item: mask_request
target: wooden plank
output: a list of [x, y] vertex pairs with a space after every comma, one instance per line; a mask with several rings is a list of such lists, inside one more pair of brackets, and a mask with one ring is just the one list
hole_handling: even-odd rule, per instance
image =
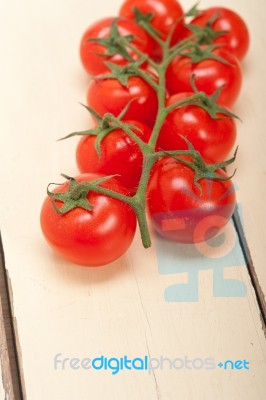
[[[266, 121], [264, 106], [263, 94], [266, 89], [266, 82], [263, 78], [265, 71], [264, 55], [265, 51], [264, 28], [266, 20], [264, 15], [260, 13], [261, 6], [264, 8], [265, 4], [257, 0], [253, 2], [244, 1], [239, 4], [239, 10], [248, 21], [251, 34], [251, 45], [249, 54], [243, 65], [244, 78], [241, 96], [234, 109], [235, 113], [236, 112], [244, 122], [238, 124], [239, 130], [238, 142], [239, 144], [239, 151], [236, 163], [237, 173], [235, 180], [238, 186], [238, 200], [243, 210], [243, 238], [246, 243], [250, 266], [250, 272], [253, 278], [264, 314], [266, 316], [266, 305], [265, 301], [266, 287], [265, 254], [266, 250], [266, 246], [264, 238], [266, 234], [265, 203], [266, 190], [265, 179], [266, 168], [264, 164], [264, 158], [265, 138], [264, 129]], [[234, 5], [238, 10], [238, 4]]]
[[20, 379], [18, 369], [15, 340], [14, 337], [11, 311], [10, 306], [9, 295], [7, 287], [7, 281], [4, 266], [4, 257], [2, 249], [1, 235], [0, 238], [0, 400], [18, 400], [22, 399], [21, 392]]
[[[55, 144], [57, 138], [75, 129], [85, 129], [90, 121], [76, 102], [85, 100], [85, 89], [88, 81], [79, 64], [77, 49], [80, 37], [87, 25], [101, 16], [115, 14], [121, 1], [89, 3], [82, 0], [77, 4], [74, 0], [51, 2], [35, 2], [27, 0], [22, 4], [16, 0], [6, 5], [1, 15], [0, 34], [8, 39], [0, 44], [3, 57], [1, 87], [2, 133], [1, 144], [4, 149], [1, 184], [7, 194], [1, 197], [1, 225], [6, 258], [6, 267], [10, 276], [13, 293], [13, 305], [20, 356], [20, 366], [24, 377], [25, 399], [86, 399], [91, 398], [130, 399], [200, 399], [264, 399], [265, 388], [266, 352], [264, 333], [255, 294], [233, 226], [228, 226], [224, 236], [229, 239], [217, 249], [216, 259], [212, 262], [207, 249], [182, 248], [178, 253], [169, 244], [155, 240], [152, 249], [144, 251], [138, 236], [128, 253], [120, 260], [109, 267], [98, 269], [76, 267], [57, 258], [44, 244], [39, 225], [39, 212], [48, 181], [58, 181], [61, 172], [75, 174], [74, 150], [75, 140]], [[59, 361], [55, 370], [55, 356], [60, 353], [59, 359], [105, 356], [120, 357], [127, 354], [130, 358], [146, 356], [156, 357], [201, 359], [211, 358], [215, 360], [215, 369], [166, 368], [153, 370], [149, 373], [140, 371], [122, 371], [115, 376], [109, 371], [72, 370], [67, 364], [63, 370]], [[250, 23], [259, 25], [262, 4], [259, 8], [239, 0], [234, 4]], [[250, 361], [250, 370], [225, 370], [217, 364], [229, 359]], [[246, 210], [247, 186], [239, 183], [247, 231], [254, 218]], [[251, 74], [245, 90], [247, 94], [257, 79], [257, 74]], [[246, 98], [239, 103], [239, 114], [246, 109], [252, 100]], [[256, 68], [258, 56], [257, 52], [250, 60], [252, 68]], [[239, 172], [244, 166], [245, 154], [239, 160]], [[166, 261], [166, 254], [171, 254], [172, 259]], [[239, 126], [240, 135], [245, 124]], [[204, 5], [209, 5], [212, 1], [204, 1]], [[228, 0], [221, 4], [230, 5]], [[230, 263], [226, 257], [229, 253]]]

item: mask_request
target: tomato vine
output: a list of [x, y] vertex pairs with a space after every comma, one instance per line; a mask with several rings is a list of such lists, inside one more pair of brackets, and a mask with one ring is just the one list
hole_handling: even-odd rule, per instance
[[[157, 62], [139, 49], [132, 42], [133, 38], [131, 35], [121, 36], [117, 27], [117, 19], [112, 23], [110, 39], [93, 39], [99, 44], [106, 47], [108, 55], [120, 54], [130, 62], [124, 66], [118, 66], [109, 62], [105, 63], [110, 71], [107, 75], [97, 77], [94, 79], [118, 79], [121, 84], [127, 87], [129, 76], [139, 76], [144, 80], [156, 91], [158, 100], [158, 111], [155, 123], [148, 143], [144, 142], [134, 131], [139, 128], [123, 121], [124, 116], [130, 105], [129, 103], [118, 117], [108, 112], [102, 117], [90, 107], [86, 107], [97, 121], [98, 127], [86, 131], [70, 133], [67, 138], [78, 135], [96, 135], [95, 149], [100, 155], [101, 149], [101, 143], [104, 138], [117, 128], [121, 129], [136, 143], [143, 155], [143, 162], [142, 171], [138, 186], [134, 195], [128, 195], [119, 193], [101, 186], [102, 182], [115, 176], [108, 176], [88, 182], [76, 182], [74, 178], [62, 175], [71, 182], [68, 193], [54, 193], [47, 189], [47, 193], [53, 202], [54, 210], [59, 214], [68, 213], [72, 208], [79, 207], [91, 211], [92, 207], [86, 199], [90, 192], [95, 192], [108, 196], [126, 203], [135, 211], [140, 229], [143, 244], [146, 249], [151, 245], [151, 241], [146, 214], [146, 193], [151, 171], [156, 161], [161, 158], [170, 156], [194, 170], [194, 183], [200, 187], [197, 182], [202, 179], [226, 180], [232, 178], [221, 175], [216, 171], [234, 162], [236, 154], [229, 160], [221, 163], [207, 164], [203, 159], [199, 151], [195, 149], [189, 141], [184, 138], [188, 146], [188, 150], [178, 150], [166, 151], [155, 148], [161, 128], [168, 114], [176, 108], [187, 105], [196, 105], [202, 108], [214, 119], [218, 118], [219, 113], [229, 116], [236, 117], [226, 109], [216, 103], [222, 87], [209, 96], [205, 93], [197, 90], [193, 76], [191, 84], [195, 92], [190, 96], [169, 106], [165, 105], [166, 91], [166, 72], [170, 64], [176, 57], [189, 49], [195, 49], [196, 43], [201, 43], [206, 35], [205, 29], [195, 29], [191, 36], [172, 46], [171, 41], [175, 26], [164, 41], [150, 23], [151, 18], [142, 14], [139, 10], [135, 10], [136, 20], [140, 27], [160, 46], [162, 53], [162, 59]], [[145, 64], [156, 74], [157, 80], [153, 79], [151, 74], [146, 70]], [[140, 59], [134, 61], [130, 55], [133, 51]], [[55, 199], [65, 204], [60, 208], [56, 206]], [[189, 160], [179, 156], [189, 156]], [[210, 35], [210, 28], [208, 24], [208, 32]], [[212, 45], [211, 50], [216, 46]]]

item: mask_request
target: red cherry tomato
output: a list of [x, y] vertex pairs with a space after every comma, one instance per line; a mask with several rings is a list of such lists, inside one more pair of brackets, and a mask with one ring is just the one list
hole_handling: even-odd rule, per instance
[[214, 44], [225, 44], [224, 48], [234, 55], [240, 60], [242, 60], [248, 51], [250, 39], [249, 36], [249, 32], [246, 24], [242, 18], [235, 12], [229, 9], [221, 7], [214, 7], [201, 11], [199, 15], [194, 18], [190, 23], [197, 26], [204, 27], [209, 20], [215, 15], [217, 14], [217, 19], [210, 25], [214, 31], [227, 31], [227, 33], [220, 36], [214, 39]]
[[235, 57], [226, 51], [220, 48], [212, 50], [212, 54], [223, 58], [227, 63], [227, 64], [217, 60], [209, 58], [192, 64], [191, 58], [184, 56], [179, 56], [170, 64], [166, 74], [166, 84], [170, 95], [182, 92], [188, 92], [192, 91], [191, 82], [192, 75], [195, 75], [195, 84], [198, 90], [204, 92], [209, 95], [213, 94], [218, 88], [223, 87], [223, 89], [218, 99], [219, 103], [225, 106], [230, 107], [234, 104], [240, 92], [242, 81], [242, 74], [239, 62]]
[[[116, 18], [118, 30], [121, 36], [133, 35], [134, 37], [131, 43], [140, 50], [145, 53], [150, 54], [150, 39], [142, 29], [133, 21], [129, 19], [109, 17], [98, 21], [88, 28], [81, 39], [80, 48], [80, 55], [81, 61], [85, 69], [89, 74], [94, 76], [105, 73], [110, 71], [104, 63], [107, 61], [120, 65], [125, 65], [129, 62], [126, 58], [119, 54], [116, 54], [112, 56], [103, 56], [109, 52], [106, 47], [101, 44], [87, 40], [94, 39], [101, 39], [110, 37], [110, 31], [112, 23]], [[131, 50], [127, 49], [130, 56], [134, 59], [138, 59], [140, 57]]]
[[[189, 167], [169, 157], [157, 161], [152, 171], [147, 193], [148, 209], [150, 215], [155, 229], [160, 235], [167, 239], [182, 243], [197, 243], [207, 240], [216, 235], [232, 216], [235, 206], [235, 191], [231, 180], [226, 181], [201, 179], [199, 182], [201, 190], [194, 185], [194, 171]], [[224, 172], [220, 170], [219, 174], [225, 176]]]
[[[112, 262], [124, 254], [130, 245], [134, 237], [136, 226], [136, 217], [134, 211], [126, 204], [120, 201], [104, 195], [94, 192], [90, 192], [87, 197], [88, 201], [93, 205], [93, 211], [88, 211], [81, 208], [76, 208], [62, 215], [57, 214], [52, 205], [52, 201], [50, 197], [46, 198], [43, 204], [41, 212], [41, 225], [43, 233], [48, 242], [57, 254], [74, 263], [86, 266], [101, 266]], [[123, 194], [127, 194], [127, 190], [119, 183], [114, 179], [109, 179], [102, 183], [101, 186]], [[84, 174], [74, 178], [79, 182], [88, 182], [103, 176], [98, 174]], [[69, 182], [67, 182], [54, 190], [55, 193], [68, 191], [69, 186]], [[57, 207], [60, 207], [61, 202], [56, 200]]]
[[[157, 144], [157, 149], [170, 150], [187, 149], [187, 145], [181, 135], [187, 138], [191, 143], [201, 154], [204, 159], [209, 162], [216, 163], [224, 161], [232, 149], [236, 138], [236, 126], [233, 118], [224, 114], [218, 114], [217, 119], [213, 119], [205, 110], [196, 105], [186, 105], [175, 109], [168, 115], [161, 129]], [[190, 93], [180, 93], [170, 97], [166, 102], [166, 106], [172, 105], [193, 95], [191, 91]]]
[[[108, 175], [119, 174], [116, 178], [123, 186], [129, 189], [131, 193], [134, 193], [138, 185], [142, 170], [143, 158], [142, 153], [138, 145], [121, 129], [116, 129], [110, 133], [102, 140], [100, 148], [101, 152], [100, 156], [96, 151], [95, 146], [96, 136], [83, 136], [79, 142], [76, 153], [76, 157], [78, 168], [81, 173], [92, 172], [102, 173]], [[140, 130], [136, 129], [135, 132], [144, 142], [148, 142], [151, 132], [147, 126], [137, 121], [123, 121], [138, 127]]]
[[159, 32], [161, 33], [163, 38], [166, 38], [170, 31], [173, 26], [179, 21], [182, 23], [184, 14], [181, 6], [178, 1], [174, 0], [126, 0], [122, 6], [119, 13], [121, 16], [133, 19], [135, 18], [134, 13], [134, 7], [136, 8], [144, 14], [148, 14], [152, 13], [153, 17], [151, 21], [152, 26]]
[[108, 78], [100, 80], [95, 80], [90, 83], [87, 94], [87, 105], [95, 110], [99, 114], [102, 116], [106, 113], [111, 113], [115, 116], [118, 116], [125, 107], [132, 101], [126, 114], [123, 119], [139, 120], [151, 127], [154, 125], [158, 109], [158, 104], [157, 95], [154, 89], [140, 77], [136, 76], [128, 78], [128, 87], [123, 86], [117, 79]]
[[[176, 27], [173, 34], [173, 41], [177, 41], [181, 35], [181, 31], [184, 19], [184, 15], [183, 10], [180, 4], [175, 0], [126, 0], [122, 6], [119, 13], [121, 16], [126, 17], [131, 19], [135, 19], [134, 12], [134, 7], [135, 7], [144, 14], [148, 14], [152, 13], [153, 17], [151, 21], [152, 26], [160, 33], [162, 38], [165, 40], [171, 29], [176, 23]], [[151, 47], [152, 54], [153, 54], [155, 59], [161, 57], [161, 49], [155, 41], [153, 41]]]

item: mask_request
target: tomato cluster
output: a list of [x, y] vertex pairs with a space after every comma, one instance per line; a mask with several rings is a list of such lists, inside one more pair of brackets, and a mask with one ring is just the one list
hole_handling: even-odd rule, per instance
[[93, 117], [95, 126], [83, 133], [76, 150], [76, 160], [80, 174], [48, 193], [41, 210], [41, 224], [44, 235], [56, 252], [71, 261], [81, 265], [96, 266], [108, 264], [125, 253], [133, 240], [138, 220], [144, 246], [150, 246], [146, 217], [146, 213], [152, 221], [155, 231], [167, 239], [185, 243], [199, 242], [213, 237], [231, 218], [235, 205], [235, 193], [232, 181], [221, 168], [230, 163], [225, 161], [232, 151], [236, 138], [236, 123], [230, 110], [239, 96], [242, 80], [241, 63], [249, 48], [249, 34], [246, 24], [238, 14], [220, 6], [199, 11], [195, 6], [186, 15], [178, 0], [125, 0], [120, 9], [118, 16], [106, 18], [96, 22], [85, 31], [80, 44], [80, 59], [85, 70], [92, 78], [86, 93], [87, 103], [86, 107]]

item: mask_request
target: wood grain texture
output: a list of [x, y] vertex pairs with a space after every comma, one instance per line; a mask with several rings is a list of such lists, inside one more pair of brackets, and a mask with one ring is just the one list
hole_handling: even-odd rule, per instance
[[[8, 39], [0, 42], [2, 61], [0, 109], [2, 114], [1, 147], [5, 149], [1, 162], [1, 186], [7, 195], [1, 197], [1, 225], [7, 268], [11, 280], [17, 339], [20, 344], [20, 366], [24, 373], [25, 396], [28, 400], [86, 399], [137, 400], [175, 400], [179, 398], [186, 400], [241, 400], [263, 400], [265, 396], [266, 350], [264, 333], [256, 298], [233, 225], [228, 226], [224, 234], [228, 240], [218, 246], [214, 260], [202, 249], [184, 248], [178, 252], [168, 244], [155, 240], [152, 249], [143, 250], [138, 235], [129, 252], [117, 262], [105, 268], [91, 269], [74, 266], [61, 260], [50, 251], [42, 237], [39, 225], [39, 213], [48, 181], [61, 181], [60, 172], [77, 174], [74, 157], [75, 139], [58, 144], [55, 140], [73, 130], [86, 129], [91, 122], [77, 102], [84, 102], [88, 79], [79, 64], [77, 47], [83, 31], [91, 22], [104, 16], [115, 14], [120, 4], [118, 0], [93, 2], [68, 0], [15, 2], [5, 3], [1, 14], [0, 35]], [[265, 98], [257, 91], [260, 100], [248, 95], [258, 86], [258, 55], [254, 50], [245, 63], [246, 74], [242, 98], [235, 109], [245, 122], [239, 126], [239, 139], [242, 148], [238, 162], [239, 198], [244, 210], [245, 230], [256, 272], [263, 288], [263, 247], [259, 239], [263, 237], [265, 226], [261, 213], [265, 210], [264, 202], [256, 195], [256, 212], [251, 210], [252, 192], [258, 193], [249, 171], [247, 181], [240, 177], [248, 170], [245, 158], [257, 173], [261, 173], [262, 163], [256, 154], [245, 156], [251, 147], [246, 126], [253, 127], [252, 132], [255, 138], [254, 123], [260, 132], [263, 127], [263, 118], [259, 114], [256, 120], [250, 110]], [[216, 369], [157, 369], [152, 372], [124, 371], [112, 376], [111, 371], [90, 371], [54, 368], [54, 358], [60, 352], [63, 358], [106, 357], [139, 356], [178, 358], [215, 358]], [[263, 24], [261, 10], [265, 5], [238, 0], [233, 4], [257, 32]], [[216, 365], [228, 359], [250, 361], [250, 370], [223, 370]], [[228, 279], [234, 280], [244, 292], [235, 296], [228, 296]], [[163, 253], [171, 255], [167, 269], [160, 258]], [[230, 254], [230, 263], [223, 265], [222, 260]], [[258, 150], [263, 147], [264, 140], [260, 134]], [[219, 4], [233, 6], [229, 1], [224, 0]], [[216, 3], [204, 0], [204, 7]], [[265, 40], [256, 37], [259, 46]], [[194, 1], [186, 1], [187, 9]], [[178, 298], [181, 292], [189, 297]]]

